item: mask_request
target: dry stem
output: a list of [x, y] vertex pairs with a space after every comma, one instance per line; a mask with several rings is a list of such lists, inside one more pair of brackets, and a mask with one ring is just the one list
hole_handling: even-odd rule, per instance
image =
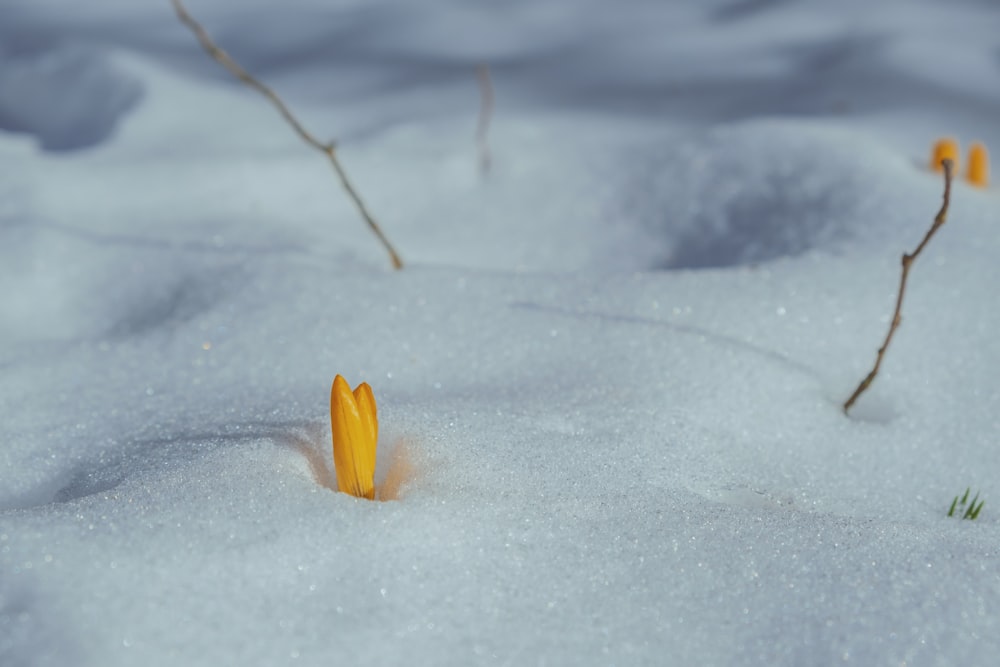
[[933, 222], [923, 239], [913, 252], [902, 256], [902, 267], [900, 283], [893, 317], [888, 332], [882, 345], [879, 349], [873, 369], [861, 382], [850, 397], [843, 405], [843, 409], [846, 414], [859, 397], [870, 385], [876, 377], [886, 351], [897, 329], [901, 323], [901, 311], [909, 272], [911, 265], [940, 227], [945, 223], [950, 201], [950, 197], [953, 169], [953, 160], [944, 158], [941, 162], [944, 172], [945, 185], [942, 205]]
[[389, 254], [394, 268], [399, 269], [403, 266], [401, 259], [370, 213], [351, 183], [337, 157], [334, 142], [322, 143], [306, 130], [275, 92], [252, 76], [244, 69], [227, 53], [215, 44], [204, 29], [187, 11], [180, 0], [170, 0], [180, 21], [190, 29], [206, 52], [238, 79], [264, 96], [272, 103], [298, 136], [306, 143], [327, 156], [343, 188], [355, 205], [362, 217]]
[[477, 69], [477, 75], [480, 91], [480, 110], [476, 134], [479, 153], [480, 170], [484, 174], [489, 172], [491, 165], [491, 155], [488, 142], [488, 133], [494, 106], [494, 94], [489, 67], [481, 64]]

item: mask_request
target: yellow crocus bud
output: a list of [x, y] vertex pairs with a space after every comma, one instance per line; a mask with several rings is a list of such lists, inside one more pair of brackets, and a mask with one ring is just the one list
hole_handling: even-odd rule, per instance
[[968, 167], [965, 176], [967, 181], [971, 184], [978, 187], [987, 187], [989, 182], [989, 162], [988, 153], [984, 145], [978, 142], [972, 144], [969, 149]]
[[933, 171], [938, 172], [942, 171], [942, 160], [947, 159], [952, 160], [955, 170], [957, 170], [959, 155], [959, 146], [956, 140], [952, 138], [941, 138], [934, 144], [930, 166]]
[[338, 490], [348, 494], [373, 500], [375, 496], [374, 479], [378, 433], [376, 404], [370, 385], [362, 383], [352, 392], [346, 380], [338, 374], [332, 384], [330, 404], [334, 461]]

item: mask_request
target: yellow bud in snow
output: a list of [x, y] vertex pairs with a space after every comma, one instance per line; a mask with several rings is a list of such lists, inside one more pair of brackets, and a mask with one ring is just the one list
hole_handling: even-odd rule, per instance
[[953, 162], [954, 168], [957, 172], [958, 161], [960, 152], [957, 141], [951, 138], [941, 138], [934, 144], [931, 161], [931, 169], [936, 172], [942, 171], [942, 160], [949, 159]]
[[335, 379], [331, 391], [330, 407], [334, 461], [338, 490], [353, 496], [374, 499], [375, 495], [374, 480], [378, 434], [376, 403], [370, 385], [361, 382], [352, 392], [346, 380], [338, 374]]
[[973, 143], [969, 150], [968, 167], [966, 171], [966, 180], [971, 184], [978, 187], [987, 187], [989, 182], [989, 160], [987, 151], [984, 145], [980, 143]]

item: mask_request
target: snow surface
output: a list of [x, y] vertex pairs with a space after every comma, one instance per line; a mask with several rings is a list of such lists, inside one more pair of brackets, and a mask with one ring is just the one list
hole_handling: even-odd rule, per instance
[[[941, 202], [942, 179], [925, 168], [931, 142], [943, 134], [1000, 148], [1000, 10], [993, 2], [792, 2], [764, 0], [470, 2], [189, 0], [189, 8], [241, 62], [275, 86], [318, 135], [337, 138], [346, 168], [408, 265], [395, 273], [318, 156], [304, 147], [265, 102], [209, 61], [163, 2], [3, 0], [0, 16], [0, 665], [747, 665], [988, 665], [1000, 654], [1000, 526], [994, 516], [1000, 467], [1000, 312], [995, 307], [1000, 233], [997, 192], [956, 182], [949, 221], [913, 267], [902, 324], [877, 381], [847, 419], [839, 406], [870, 366], [893, 311], [901, 253], [915, 248]], [[373, 385], [381, 417], [380, 478], [403, 475], [397, 501], [366, 502], [333, 492], [327, 393], [335, 373]], [[477, 66], [489, 63], [496, 90], [491, 173], [476, 169]], [[951, 499], [970, 485], [987, 500], [977, 522], [945, 517]]]

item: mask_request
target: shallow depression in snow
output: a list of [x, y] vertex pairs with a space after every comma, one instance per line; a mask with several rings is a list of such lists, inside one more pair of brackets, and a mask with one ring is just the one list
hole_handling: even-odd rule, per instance
[[142, 98], [141, 82], [116, 69], [100, 51], [83, 46], [54, 43], [21, 42], [15, 38], [9, 38], [0, 44], [0, 131], [28, 134], [35, 137], [44, 150], [65, 151], [89, 147], [106, 140], [118, 123]]
[[805, 121], [756, 121], [717, 127], [687, 140], [640, 149], [630, 177], [621, 186], [626, 219], [634, 220], [657, 248], [648, 268], [668, 269], [717, 268], [755, 264], [816, 250], [836, 251], [861, 234], [866, 242], [881, 238], [886, 220], [898, 219], [900, 191], [875, 185], [886, 172], [910, 173], [911, 181], [922, 175], [904, 159], [883, 148], [869, 146], [871, 138], [862, 133], [832, 129]]

